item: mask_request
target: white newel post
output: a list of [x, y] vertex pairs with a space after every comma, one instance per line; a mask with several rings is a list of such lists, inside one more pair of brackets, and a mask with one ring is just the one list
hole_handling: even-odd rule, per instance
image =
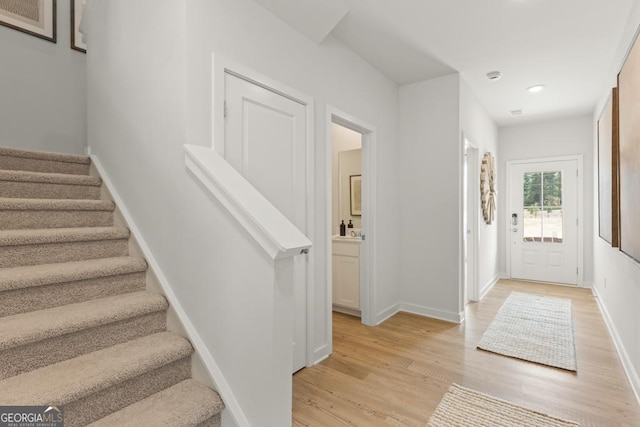
[[274, 260], [274, 318], [273, 322], [274, 342], [272, 361], [274, 378], [277, 382], [274, 386], [274, 392], [270, 395], [273, 400], [273, 420], [267, 425], [274, 426], [286, 426], [291, 424], [292, 398], [292, 371], [293, 356], [292, 349], [294, 301], [293, 288], [293, 256]]

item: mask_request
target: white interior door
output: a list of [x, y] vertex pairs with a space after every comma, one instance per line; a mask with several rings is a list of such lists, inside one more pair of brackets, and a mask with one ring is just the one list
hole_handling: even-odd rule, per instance
[[[306, 210], [307, 190], [307, 155], [306, 148], [307, 126], [306, 106], [289, 98], [231, 74], [225, 72], [225, 134], [224, 157], [232, 165], [300, 230], [307, 235], [307, 214]], [[307, 255], [302, 254], [294, 257], [294, 293], [296, 306], [294, 310], [293, 373], [306, 365], [306, 298], [308, 262]]]
[[578, 189], [577, 181], [578, 167], [576, 160], [566, 160], [510, 165], [510, 210], [509, 218], [511, 277], [522, 279], [577, 285], [578, 281]]

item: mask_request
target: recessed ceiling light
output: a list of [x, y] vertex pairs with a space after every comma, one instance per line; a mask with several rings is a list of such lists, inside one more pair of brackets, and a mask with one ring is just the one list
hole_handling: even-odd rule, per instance
[[499, 80], [502, 76], [500, 71], [492, 71], [488, 73], [487, 72], [487, 77], [490, 81], [494, 81]]
[[510, 112], [512, 116], [518, 116], [522, 115], [523, 112], [520, 108], [520, 110], [513, 110]]
[[532, 86], [528, 88], [527, 87], [527, 91], [531, 93], [537, 93], [541, 91], [545, 88], [545, 85], [539, 84], [537, 85]]

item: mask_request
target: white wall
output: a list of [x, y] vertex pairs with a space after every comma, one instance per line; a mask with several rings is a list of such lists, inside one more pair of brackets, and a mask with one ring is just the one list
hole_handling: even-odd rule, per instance
[[94, 1], [88, 39], [90, 54], [88, 59], [89, 137], [92, 150], [98, 155], [181, 302], [224, 374], [252, 425], [271, 425], [272, 415], [283, 408], [270, 408], [272, 388], [282, 386], [269, 368], [272, 362], [262, 356], [271, 338], [273, 289], [266, 286], [273, 278], [264, 279], [269, 262], [256, 254], [257, 245], [215, 200], [211, 200], [184, 168], [183, 143], [211, 146], [211, 55], [214, 51], [315, 98], [315, 199], [316, 239], [312, 252], [316, 261], [315, 323], [310, 336], [318, 358], [330, 351], [330, 277], [325, 277], [325, 250], [322, 237], [327, 236], [330, 213], [325, 212], [330, 166], [325, 163], [325, 104], [329, 104], [378, 128], [378, 219], [370, 235], [378, 241], [378, 300], [385, 306], [398, 299], [398, 239], [392, 227], [391, 206], [397, 206], [396, 143], [397, 86], [332, 37], [319, 46], [313, 43], [250, 0], [191, 1], [172, 0]]
[[188, 141], [192, 144], [207, 146], [211, 144], [211, 53], [215, 52], [284, 84], [315, 99], [315, 211], [314, 246], [311, 251], [315, 261], [315, 308], [316, 320], [312, 334], [318, 358], [328, 354], [330, 338], [330, 308], [328, 296], [331, 280], [326, 274], [327, 255], [330, 251], [326, 237], [331, 231], [326, 228], [331, 221], [325, 208], [330, 191], [326, 184], [331, 168], [325, 157], [326, 104], [330, 105], [377, 128], [378, 145], [377, 210], [378, 224], [374, 224], [368, 236], [377, 241], [377, 309], [391, 305], [398, 299], [398, 240], [392, 207], [397, 205], [396, 161], [397, 157], [396, 124], [398, 88], [395, 84], [331, 36], [318, 46], [251, 0], [189, 0], [187, 10]]
[[[358, 149], [362, 148], [362, 135], [357, 132], [340, 125], [333, 123], [331, 127], [332, 131], [332, 222], [331, 235], [339, 234], [339, 225], [341, 220], [345, 220], [346, 225], [349, 219], [355, 219], [350, 216], [340, 215], [340, 198], [339, 200], [340, 191], [339, 152]], [[360, 225], [360, 217], [358, 217], [358, 228]], [[346, 212], [349, 213], [347, 204]]]
[[395, 227], [401, 238], [401, 274], [402, 292], [401, 299], [403, 309], [450, 320], [457, 320], [459, 314], [460, 286], [459, 242], [460, 232], [461, 139], [460, 128], [460, 75], [453, 74], [442, 77], [401, 87], [399, 115], [400, 165], [399, 173], [400, 179], [399, 193], [402, 201], [400, 215], [394, 214]]
[[[461, 78], [460, 93], [460, 118], [462, 131], [464, 135], [478, 150], [476, 170], [479, 175], [482, 157], [486, 152], [490, 152], [494, 155], [496, 163], [496, 175], [499, 183], [505, 177], [500, 174], [505, 169], [500, 169], [500, 156], [498, 152], [498, 129], [495, 123], [478, 100], [467, 83]], [[487, 224], [484, 220], [479, 205], [478, 242], [478, 283], [480, 291], [485, 290], [492, 286], [502, 272], [499, 267], [499, 250], [498, 231], [503, 220], [500, 211], [496, 212], [495, 221], [491, 224]]]
[[86, 93], [85, 54], [70, 49], [70, 0], [57, 0], [57, 40], [56, 44], [4, 26], [0, 26], [0, 109], [1, 124], [0, 129], [0, 146], [4, 146], [78, 154], [82, 154], [86, 143]]
[[[592, 147], [593, 135], [592, 118], [588, 115], [533, 124], [501, 128], [499, 132], [499, 170], [503, 171], [502, 179], [498, 178], [498, 212], [503, 218], [506, 207], [506, 161], [530, 159], [571, 155], [583, 155], [583, 182], [584, 190], [583, 199], [585, 208], [583, 229], [584, 255], [584, 278], [585, 286], [590, 286], [593, 280], [593, 212], [590, 208], [593, 204], [593, 187], [594, 183], [593, 152]], [[499, 229], [500, 271], [506, 272], [506, 232], [508, 225], [503, 222]]]
[[[592, 228], [594, 237], [593, 256], [593, 288], [604, 311], [608, 323], [637, 397], [640, 402], [640, 309], [640, 265], [600, 238], [598, 232], [597, 184], [593, 189], [593, 209], [595, 221]], [[632, 43], [633, 37], [640, 22], [640, 3], [635, 2], [616, 54], [616, 59], [611, 67], [607, 83], [602, 89], [602, 94], [591, 121], [593, 139], [590, 147], [593, 154], [594, 183], [597, 183], [597, 121], [611, 92], [611, 88], [616, 85], [616, 77], [623, 64], [626, 53]]]

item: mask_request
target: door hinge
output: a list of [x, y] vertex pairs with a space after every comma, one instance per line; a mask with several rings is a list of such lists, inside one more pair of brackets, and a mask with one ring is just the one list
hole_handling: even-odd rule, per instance
[[579, 220], [577, 217], [576, 221], [576, 225], [579, 226]]
[[227, 119], [228, 115], [227, 103], [225, 99], [223, 106], [223, 114], [225, 119]]
[[579, 269], [577, 267], [576, 269], [576, 275], [580, 274], [579, 273]]
[[579, 170], [576, 169], [576, 175], [578, 178], [579, 174]]

